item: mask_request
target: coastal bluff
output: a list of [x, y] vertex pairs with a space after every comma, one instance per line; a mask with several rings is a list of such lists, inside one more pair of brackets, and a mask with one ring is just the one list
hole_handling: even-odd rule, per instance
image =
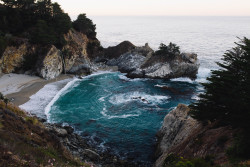
[[98, 39], [90, 39], [84, 34], [73, 29], [63, 36], [67, 44], [60, 49], [53, 45], [43, 46], [32, 44], [25, 39], [16, 39], [16, 45], [7, 47], [0, 59], [0, 73], [16, 73], [21, 74], [36, 75], [47, 80], [53, 79], [57, 77], [61, 74], [73, 74], [77, 75], [88, 74], [102, 70], [106, 70], [119, 71], [127, 74], [128, 77], [133, 78], [147, 78], [168, 79], [182, 77], [188, 77], [195, 80], [200, 65], [196, 54], [192, 53], [177, 53], [171, 58], [166, 54], [156, 55], [154, 50], [150, 48], [148, 44], [144, 46], [136, 46], [128, 41], [124, 41], [116, 46], [105, 48], [102, 47]]
[[15, 45], [8, 46], [3, 53], [0, 59], [0, 73], [15, 73], [32, 75], [36, 75], [47, 80], [53, 79], [57, 77], [63, 73], [75, 73], [79, 70], [91, 68], [92, 65], [88, 57], [88, 48], [89, 43], [95, 42], [99, 40], [88, 39], [86, 35], [73, 29], [71, 29], [68, 33], [64, 35], [64, 39], [67, 44], [60, 49], [53, 45], [44, 46], [30, 43], [27, 39], [15, 38]]
[[189, 115], [190, 108], [183, 104], [179, 104], [176, 108], [165, 116], [163, 124], [161, 128], [157, 134], [158, 141], [157, 148], [155, 154], [157, 159], [154, 165], [156, 167], [161, 167], [166, 166], [168, 157], [172, 155], [183, 157], [188, 159], [197, 158], [202, 158], [213, 157], [214, 164], [220, 165], [228, 163], [228, 159], [226, 154], [226, 150], [232, 145], [233, 132], [232, 128], [228, 126], [224, 127], [216, 127], [216, 124], [203, 125]]

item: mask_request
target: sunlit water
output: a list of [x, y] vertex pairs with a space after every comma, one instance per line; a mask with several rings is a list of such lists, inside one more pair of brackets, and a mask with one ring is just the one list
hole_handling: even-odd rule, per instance
[[[152, 156], [154, 152], [155, 136], [162, 124], [163, 119], [167, 113], [180, 103], [189, 104], [197, 98], [197, 94], [203, 91], [201, 85], [197, 82], [204, 82], [209, 74], [211, 69], [217, 69], [216, 61], [219, 61], [225, 51], [235, 46], [234, 42], [239, 41], [237, 37], [241, 38], [245, 36], [250, 38], [250, 17], [91, 17], [97, 26], [98, 38], [105, 47], [117, 44], [125, 40], [129, 40], [136, 45], [143, 45], [148, 42], [153, 49], [157, 49], [160, 43], [166, 43], [173, 42], [179, 45], [182, 51], [197, 53], [201, 63], [197, 79], [195, 82], [185, 78], [174, 79], [170, 81], [162, 80], [140, 79], [130, 80], [120, 73], [100, 73], [86, 77], [82, 80], [76, 79], [70, 82], [64, 89], [59, 92], [55, 84], [48, 85], [31, 98], [32, 100], [22, 107], [30, 111], [35, 110], [38, 115], [45, 112], [50, 122], [61, 123], [67, 124], [73, 126], [90, 144], [94, 146], [100, 151], [107, 151], [120, 157], [150, 165], [153, 161]], [[46, 108], [44, 105], [48, 100]], [[40, 109], [45, 108], [45, 111]]]

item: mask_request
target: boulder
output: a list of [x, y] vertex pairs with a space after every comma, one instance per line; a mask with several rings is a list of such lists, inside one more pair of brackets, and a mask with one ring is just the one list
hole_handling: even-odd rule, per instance
[[97, 161], [101, 159], [101, 156], [97, 153], [94, 151], [89, 149], [85, 149], [83, 152], [83, 154], [87, 157], [91, 159], [89, 160], [96, 161]]

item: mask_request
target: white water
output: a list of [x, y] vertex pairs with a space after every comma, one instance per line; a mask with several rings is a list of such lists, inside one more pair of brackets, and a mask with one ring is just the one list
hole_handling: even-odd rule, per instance
[[73, 79], [66, 79], [64, 80], [52, 83], [46, 85], [35, 94], [31, 96], [29, 101], [28, 102], [24, 104], [19, 106], [19, 107], [29, 113], [34, 114], [40, 117], [45, 117], [45, 110], [44, 110], [49, 103], [57, 96], [58, 92], [60, 92], [61, 86], [66, 84], [69, 85], [66, 83], [70, 83], [72, 82], [71, 80]]
[[[67, 79], [48, 84], [46, 85], [35, 94], [31, 96], [29, 101], [24, 104], [19, 106], [22, 109], [31, 114], [33, 114], [43, 118], [46, 118], [49, 122], [51, 106], [62, 96], [78, 85], [77, 83], [79, 82], [76, 82], [81, 80], [77, 78], [73, 78], [75, 79]], [[94, 73], [91, 75], [83, 77], [83, 79], [87, 79], [93, 76], [100, 75], [106, 73], [112, 73], [108, 71], [101, 71]], [[63, 88], [62, 85], [66, 85]]]

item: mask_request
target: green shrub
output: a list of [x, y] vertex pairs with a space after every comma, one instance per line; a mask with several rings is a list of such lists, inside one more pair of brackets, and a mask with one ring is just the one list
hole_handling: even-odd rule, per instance
[[180, 54], [180, 50], [179, 46], [178, 46], [175, 44], [170, 42], [168, 46], [162, 43], [160, 44], [159, 48], [160, 49], [156, 51], [155, 54], [155, 55], [159, 55], [168, 56], [170, 58], [175, 58], [173, 57], [177, 54]]

